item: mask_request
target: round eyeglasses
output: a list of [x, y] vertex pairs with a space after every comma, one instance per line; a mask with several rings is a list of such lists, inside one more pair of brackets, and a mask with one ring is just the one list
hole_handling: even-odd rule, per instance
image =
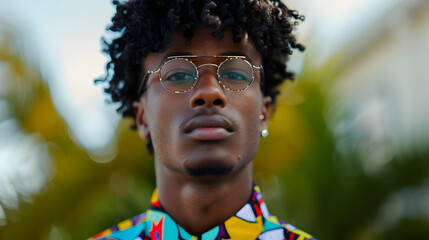
[[[138, 95], [140, 95], [144, 92], [146, 83], [150, 75], [154, 73], [159, 73], [160, 82], [165, 89], [171, 92], [178, 93], [183, 93], [188, 91], [195, 87], [199, 78], [199, 68], [206, 66], [212, 66], [217, 67], [217, 80], [221, 86], [231, 91], [239, 92], [248, 88], [252, 83], [254, 79], [254, 68], [263, 71], [262, 65], [258, 66], [253, 65], [242, 56], [203, 56], [187, 55], [185, 56], [180, 56], [168, 57], [166, 62], [163, 63], [160, 68], [154, 71], [148, 70], [143, 79], [139, 88]], [[227, 58], [219, 64], [208, 63], [197, 66], [189, 59], [194, 58]], [[263, 76], [263, 72], [261, 72], [261, 76]]]

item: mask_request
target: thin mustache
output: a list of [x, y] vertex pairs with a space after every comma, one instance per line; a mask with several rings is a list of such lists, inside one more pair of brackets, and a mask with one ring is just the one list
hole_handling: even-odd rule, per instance
[[235, 121], [226, 115], [222, 113], [216, 108], [201, 108], [190, 117], [183, 122], [180, 126], [180, 128], [182, 128], [195, 118], [201, 116], [205, 116], [216, 115], [226, 119], [231, 125], [234, 128], [232, 129], [237, 129], [237, 125]]

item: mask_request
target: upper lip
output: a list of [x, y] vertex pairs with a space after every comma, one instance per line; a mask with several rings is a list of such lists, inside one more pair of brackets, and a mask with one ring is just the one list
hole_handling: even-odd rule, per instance
[[234, 127], [233, 123], [224, 117], [220, 115], [201, 115], [192, 118], [184, 124], [184, 134], [189, 133], [198, 128], [223, 128], [229, 132], [233, 132], [234, 131]]

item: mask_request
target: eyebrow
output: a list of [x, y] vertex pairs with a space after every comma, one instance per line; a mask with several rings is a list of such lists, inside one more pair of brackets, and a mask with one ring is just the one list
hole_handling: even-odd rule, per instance
[[[193, 54], [189, 52], [171, 52], [173, 53], [169, 53], [164, 56], [164, 59], [166, 59], [179, 56], [188, 56], [186, 55], [193, 56], [199, 56], [194, 54]], [[225, 52], [214, 56], [238, 56], [243, 57], [249, 59], [249, 57], [245, 54], [241, 52], [234, 52], [230, 51], [232, 52]], [[206, 56], [202, 56], [200, 57], [204, 57]], [[210, 57], [212, 56], [208, 56], [206, 57]]]
[[230, 56], [242, 56], [248, 59], [250, 58], [245, 54], [242, 52], [236, 52], [230, 51], [232, 52], [225, 52], [220, 55], [221, 56], [229, 55]]
[[195, 55], [189, 52], [173, 52], [168, 54], [165, 56], [165, 59], [172, 57], [180, 56], [185, 55]]

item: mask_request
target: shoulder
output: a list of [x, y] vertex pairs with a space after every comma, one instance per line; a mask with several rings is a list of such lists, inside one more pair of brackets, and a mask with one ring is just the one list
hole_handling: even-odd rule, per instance
[[313, 236], [303, 231], [288, 223], [274, 215], [270, 215], [266, 220], [264, 224], [264, 229], [258, 238], [260, 240], [276, 239], [295, 240], [317, 240]]
[[124, 239], [134, 239], [144, 233], [144, 224], [142, 224], [146, 217], [146, 212], [143, 213], [121, 222], [116, 225], [101, 232], [88, 239], [89, 240], [103, 240]]

